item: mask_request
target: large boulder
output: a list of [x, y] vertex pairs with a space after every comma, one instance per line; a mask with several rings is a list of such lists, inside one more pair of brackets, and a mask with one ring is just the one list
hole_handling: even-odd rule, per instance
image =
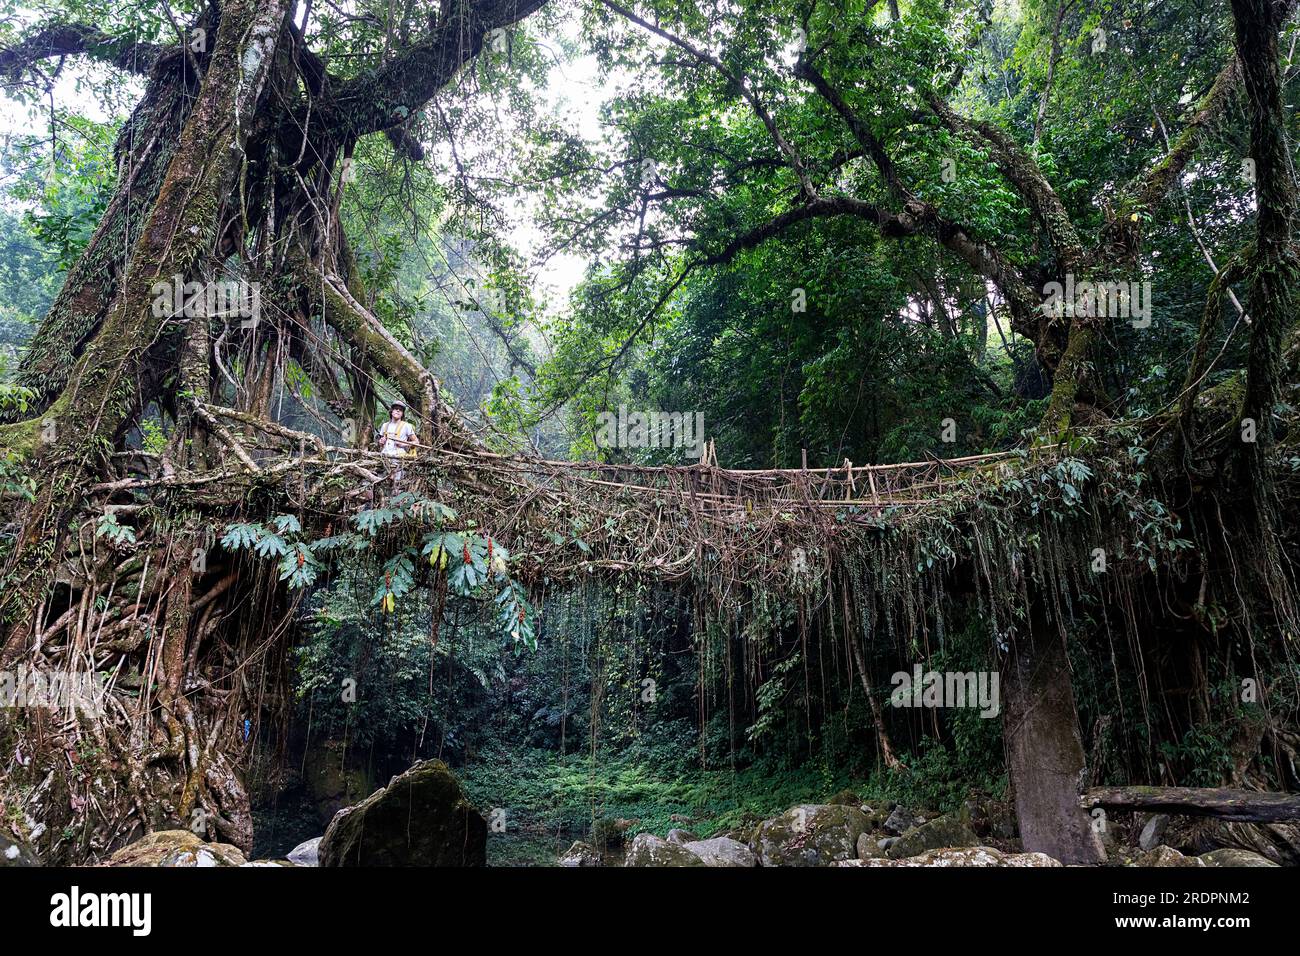
[[684, 846], [666, 841], [653, 834], [641, 833], [635, 836], [626, 854], [625, 866], [634, 867], [654, 867], [705, 866], [704, 861]]
[[300, 844], [288, 853], [287, 860], [295, 865], [309, 867], [319, 867], [319, 845], [324, 837], [316, 837]]
[[684, 848], [699, 857], [707, 866], [718, 867], [753, 867], [758, 865], [758, 859], [750, 848], [739, 841], [726, 837], [717, 837], [712, 839], [694, 841], [683, 844]]
[[1203, 865], [1215, 867], [1277, 867], [1278, 864], [1257, 853], [1248, 850], [1236, 848], [1220, 848], [1197, 857]]
[[189, 830], [168, 830], [153, 832], [113, 853], [106, 862], [110, 866], [139, 867], [241, 867], [248, 862], [243, 853], [234, 845], [206, 842]]
[[666, 838], [670, 843], [683, 844], [698, 841], [700, 838], [696, 835], [686, 830], [678, 828], [673, 828], [668, 831]]
[[40, 865], [35, 855], [26, 845], [0, 833], [0, 867], [32, 867]]
[[949, 814], [930, 821], [905, 833], [888, 847], [887, 854], [890, 858], [897, 859], [915, 856], [926, 851], [943, 848], [954, 848], [977, 847], [982, 843], [963, 814]]
[[897, 859], [879, 858], [839, 861], [833, 865], [842, 867], [853, 866], [873, 867], [884, 866], [929, 867], [1061, 867], [1060, 862], [1045, 854], [1036, 852], [1032, 853], [1007, 854], [986, 845], [967, 848], [946, 848], [930, 850], [916, 856]]
[[781, 816], [765, 821], [758, 826], [750, 844], [763, 866], [824, 866], [836, 861], [855, 859], [858, 837], [869, 828], [867, 816], [855, 806], [835, 805], [801, 805], [793, 808]]
[[487, 824], [482, 815], [467, 801], [455, 777], [441, 760], [428, 760], [417, 764], [360, 803], [337, 812], [319, 845], [319, 861], [321, 867], [346, 866], [418, 866], [453, 867], [486, 865]]

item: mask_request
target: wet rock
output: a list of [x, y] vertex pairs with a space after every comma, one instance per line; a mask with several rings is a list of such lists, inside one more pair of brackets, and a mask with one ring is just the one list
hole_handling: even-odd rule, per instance
[[319, 866], [319, 846], [323, 837], [317, 837], [300, 844], [288, 853], [287, 860], [299, 866], [314, 867]]
[[1006, 854], [992, 847], [979, 846], [967, 848], [945, 848], [930, 850], [916, 856], [898, 859], [878, 858], [836, 862], [835, 866], [862, 866], [953, 867], [1061, 867], [1060, 862], [1042, 853]]
[[418, 763], [357, 805], [343, 809], [333, 818], [318, 848], [320, 866], [486, 866], [487, 822], [465, 797], [456, 778], [442, 761], [431, 760]]
[[887, 850], [888, 857], [896, 859], [915, 856], [926, 851], [944, 848], [955, 848], [978, 847], [981, 842], [962, 814], [950, 814], [939, 817], [909, 831], [890, 845]]
[[855, 806], [833, 805], [802, 805], [791, 809], [781, 816], [765, 821], [757, 828], [751, 846], [763, 866], [824, 866], [836, 861], [855, 859], [858, 839], [868, 828], [868, 818]]
[[748, 846], [738, 841], [725, 837], [719, 837], [706, 840], [684, 843], [684, 848], [698, 856], [708, 867], [753, 867], [758, 865], [758, 859]]
[[207, 843], [189, 830], [169, 830], [151, 833], [113, 853], [106, 863], [110, 866], [146, 867], [237, 867], [246, 865], [248, 860], [236, 846], [222, 843]]
[[558, 865], [568, 867], [596, 867], [604, 865], [599, 850], [584, 841], [575, 841], [558, 859]]
[[649, 833], [641, 833], [634, 838], [628, 850], [624, 866], [640, 867], [705, 866], [704, 860], [681, 845], [669, 842]]
[[1203, 865], [1215, 867], [1277, 867], [1278, 864], [1255, 852], [1237, 848], [1221, 848], [1196, 857]]

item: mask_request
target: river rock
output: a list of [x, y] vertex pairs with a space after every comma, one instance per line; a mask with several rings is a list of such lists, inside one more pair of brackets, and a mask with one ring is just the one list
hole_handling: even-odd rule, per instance
[[287, 860], [299, 866], [312, 867], [319, 867], [319, 846], [323, 837], [316, 837], [300, 844], [288, 853]]
[[684, 843], [684, 848], [698, 856], [708, 867], [753, 867], [758, 865], [757, 857], [748, 846], [736, 840], [726, 837], [712, 838]]
[[1220, 848], [1196, 857], [1204, 865], [1214, 867], [1277, 867], [1278, 864], [1255, 852], [1237, 848]]
[[835, 862], [835, 866], [863, 866], [867, 867], [886, 866], [930, 867], [1061, 867], [1062, 863], [1045, 854], [1037, 852], [1030, 853], [1006, 854], [992, 847], [979, 846], [967, 848], [945, 848], [930, 850], [915, 856], [897, 859], [881, 858], [863, 859]]
[[883, 829], [884, 825], [891, 813], [890, 809], [878, 808], [874, 808], [865, 804], [860, 807], [862, 812], [866, 815], [869, 829], [874, 831]]
[[0, 832], [0, 867], [32, 867], [40, 865], [35, 855], [26, 845], [15, 840]]
[[678, 828], [673, 828], [668, 831], [666, 838], [669, 842], [683, 845], [687, 843], [699, 841], [700, 837], [686, 830]]
[[1161, 844], [1166, 829], [1170, 821], [1170, 817], [1165, 814], [1153, 814], [1143, 827], [1139, 837], [1139, 848], [1144, 851], [1151, 851]]
[[858, 859], [869, 859], [882, 857], [886, 855], [879, 845], [880, 841], [876, 841], [870, 833], [865, 832], [859, 835], [856, 846], [856, 854]]
[[850, 789], [845, 789], [838, 792], [825, 801], [827, 805], [843, 805], [861, 807], [862, 800], [855, 792]]
[[649, 833], [640, 833], [635, 836], [626, 854], [625, 866], [648, 867], [703, 866], [705, 862], [697, 855], [681, 845], [667, 841]]
[[318, 848], [320, 866], [433, 866], [437, 867], [486, 866], [487, 821], [465, 797], [456, 778], [441, 760], [429, 760], [416, 764], [357, 805], [340, 810], [332, 820]]
[[909, 830], [925, 822], [925, 818], [921, 815], [908, 810], [900, 806], [895, 806], [884, 822], [883, 828], [890, 833], [901, 836]]
[[763, 866], [824, 866], [836, 861], [855, 859], [858, 839], [868, 828], [867, 817], [856, 806], [834, 805], [802, 805], [791, 809], [781, 816], [763, 822], [756, 830], [751, 846]]
[[568, 867], [598, 867], [603, 865], [602, 857], [595, 847], [583, 841], [575, 841], [558, 859], [558, 865]]
[[1160, 845], [1147, 852], [1140, 854], [1131, 865], [1141, 867], [1202, 867], [1206, 865], [1199, 857], [1188, 857], [1172, 847]]
[[248, 862], [243, 853], [234, 845], [206, 842], [189, 830], [168, 830], [153, 832], [113, 853], [106, 863], [111, 866], [144, 867], [240, 867]]
[[890, 858], [897, 859], [915, 856], [926, 851], [944, 848], [955, 848], [978, 847], [981, 841], [961, 814], [949, 814], [935, 819], [907, 832], [888, 847], [887, 854]]

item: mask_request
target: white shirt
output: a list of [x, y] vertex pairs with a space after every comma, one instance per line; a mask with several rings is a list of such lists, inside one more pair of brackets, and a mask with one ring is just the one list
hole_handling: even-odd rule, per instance
[[416, 433], [412, 425], [404, 420], [397, 422], [391, 420], [382, 425], [381, 432], [384, 439], [383, 454], [393, 456], [399, 456], [408, 454], [409, 446], [398, 445], [398, 441], [413, 442], [416, 438]]

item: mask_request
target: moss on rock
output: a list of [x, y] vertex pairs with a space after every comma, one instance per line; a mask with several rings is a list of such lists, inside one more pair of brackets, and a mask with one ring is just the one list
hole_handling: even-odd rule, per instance
[[340, 810], [331, 822], [319, 846], [320, 866], [486, 866], [487, 825], [482, 815], [466, 799], [454, 775], [442, 761], [430, 760], [415, 765], [358, 805]]

